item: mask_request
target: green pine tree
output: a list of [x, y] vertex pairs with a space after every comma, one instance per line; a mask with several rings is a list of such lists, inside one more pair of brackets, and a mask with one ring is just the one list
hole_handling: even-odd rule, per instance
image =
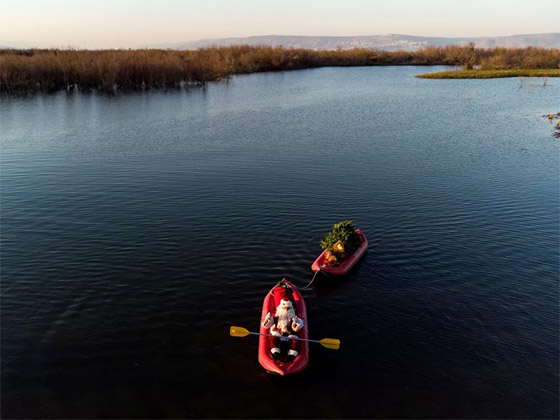
[[331, 252], [333, 252], [333, 247], [336, 242], [342, 241], [348, 254], [352, 253], [361, 245], [361, 238], [353, 226], [353, 221], [343, 221], [334, 225], [332, 231], [330, 232], [321, 240], [320, 245], [322, 248], [327, 249]]

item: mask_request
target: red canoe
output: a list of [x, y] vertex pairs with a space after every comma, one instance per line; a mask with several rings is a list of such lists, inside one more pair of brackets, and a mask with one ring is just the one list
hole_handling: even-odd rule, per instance
[[368, 246], [368, 242], [364, 234], [358, 229], [355, 231], [361, 236], [362, 242], [358, 249], [340, 264], [336, 266], [329, 266], [325, 264], [325, 255], [328, 250], [324, 250], [320, 255], [314, 262], [311, 267], [313, 271], [320, 271], [328, 274], [339, 275], [343, 275], [347, 273], [359, 260], [363, 256], [366, 251]]
[[[260, 335], [259, 340], [259, 345], [258, 358], [260, 363], [268, 372], [280, 375], [286, 375], [300, 372], [308, 366], [309, 356], [308, 341], [299, 341], [298, 354], [294, 361], [290, 362], [280, 361], [275, 361], [272, 357], [270, 352], [273, 345], [273, 337]], [[306, 307], [303, 298], [298, 290], [289, 282], [284, 279], [283, 281], [293, 290], [293, 303], [297, 316], [303, 320], [304, 326], [297, 334], [299, 338], [308, 339], [308, 331]], [[261, 318], [260, 331], [261, 334], [270, 334], [270, 329], [265, 329], [262, 324], [266, 316], [269, 312], [274, 315], [276, 308], [273, 292], [279, 286], [275, 286], [266, 296], [264, 300]]]

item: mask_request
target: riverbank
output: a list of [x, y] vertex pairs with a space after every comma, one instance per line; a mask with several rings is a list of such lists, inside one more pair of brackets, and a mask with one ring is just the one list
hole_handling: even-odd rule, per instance
[[468, 68], [479, 66], [485, 69], [501, 68], [550, 69], [557, 71], [560, 60], [560, 49], [528, 48], [514, 49], [497, 48], [489, 49], [477, 49], [472, 45], [462, 46], [430, 47], [414, 52], [397, 51], [393, 52], [365, 49], [339, 50], [314, 50], [261, 46], [238, 46], [205, 48], [193, 51], [187, 50], [62, 50], [58, 49], [0, 50], [0, 92], [12, 94], [40, 91], [44, 92], [75, 89], [82, 91], [108, 91], [175, 88], [187, 88], [193, 85], [202, 85], [211, 81], [225, 80], [233, 75], [272, 71], [281, 71], [334, 66], [431, 65], [447, 65]]
[[415, 76], [419, 78], [434, 79], [485, 79], [496, 78], [519, 77], [560, 77], [560, 69], [507, 69], [495, 70], [473, 69], [471, 70], [457, 70], [420, 74]]

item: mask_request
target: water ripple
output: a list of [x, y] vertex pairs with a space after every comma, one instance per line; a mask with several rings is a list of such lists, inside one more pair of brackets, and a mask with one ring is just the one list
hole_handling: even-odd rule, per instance
[[[1, 167], [2, 409], [7, 417], [79, 418], [84, 417], [288, 417], [401, 418], [405, 417], [476, 418], [558, 417], [558, 322], [559, 230], [558, 145], [537, 116], [548, 112], [543, 99], [556, 93], [556, 81], [531, 93], [507, 79], [488, 81], [438, 81], [414, 79], [415, 68], [351, 68], [254, 75], [210, 86], [207, 91], [98, 96], [43, 95], [30, 99], [2, 99]], [[318, 275], [311, 290], [305, 290], [311, 338], [338, 337], [344, 343], [338, 352], [312, 346], [310, 368], [287, 386], [263, 374], [257, 362], [257, 337], [233, 339], [226, 332], [233, 323], [257, 330], [263, 296], [283, 276], [302, 287], [312, 279], [311, 263], [321, 251], [318, 243], [333, 223], [350, 218], [367, 234], [370, 246], [364, 260], [345, 278]], [[268, 402], [281, 389], [290, 405], [281, 412]], [[231, 384], [250, 399], [242, 408]], [[462, 99], [473, 88], [472, 102]]]

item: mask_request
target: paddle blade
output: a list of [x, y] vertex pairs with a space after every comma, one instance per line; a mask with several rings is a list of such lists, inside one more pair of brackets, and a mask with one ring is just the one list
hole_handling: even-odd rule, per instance
[[242, 327], [235, 326], [231, 326], [230, 329], [230, 335], [236, 337], [244, 337], [250, 334], [250, 332], [246, 329]]
[[339, 349], [340, 347], [340, 340], [336, 339], [326, 338], [319, 341], [319, 343], [324, 347], [331, 349]]

